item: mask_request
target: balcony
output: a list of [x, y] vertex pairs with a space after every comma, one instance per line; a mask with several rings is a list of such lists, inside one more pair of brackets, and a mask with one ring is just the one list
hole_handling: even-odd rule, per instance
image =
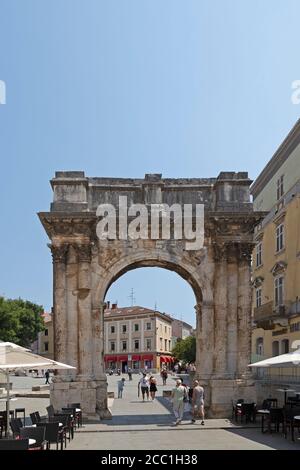
[[289, 316], [292, 315], [291, 306], [291, 302], [287, 302], [286, 304], [275, 307], [273, 301], [270, 301], [254, 309], [254, 321], [257, 327], [260, 327], [266, 330], [273, 329], [276, 323], [282, 326], [287, 326]]

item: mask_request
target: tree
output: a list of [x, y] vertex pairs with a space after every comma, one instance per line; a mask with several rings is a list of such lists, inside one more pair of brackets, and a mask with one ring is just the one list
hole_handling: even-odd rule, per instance
[[196, 358], [196, 340], [195, 336], [189, 336], [183, 340], [179, 340], [175, 346], [172, 351], [173, 356], [177, 359], [182, 361], [186, 363], [195, 362]]
[[29, 347], [31, 343], [37, 339], [38, 333], [44, 329], [44, 323], [41, 315], [43, 312], [43, 307], [26, 300], [18, 299], [5, 299], [4, 297], [0, 297], [0, 339], [3, 341], [10, 341], [25, 347]]

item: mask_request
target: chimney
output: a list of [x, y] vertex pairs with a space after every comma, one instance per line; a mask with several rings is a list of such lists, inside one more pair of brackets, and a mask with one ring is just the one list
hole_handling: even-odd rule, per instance
[[110, 309], [110, 301], [107, 301], [106, 304], [106, 309]]
[[117, 309], [117, 303], [113, 303], [111, 308], [112, 310]]

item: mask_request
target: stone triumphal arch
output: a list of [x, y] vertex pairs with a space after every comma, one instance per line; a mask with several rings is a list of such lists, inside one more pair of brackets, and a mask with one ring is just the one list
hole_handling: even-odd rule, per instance
[[[53, 302], [55, 359], [75, 366], [77, 370], [58, 372], [51, 387], [51, 401], [56, 409], [70, 402], [80, 402], [87, 417], [97, 413], [103, 418], [110, 418], [107, 406], [107, 383], [104, 367], [104, 317], [103, 313], [105, 294], [112, 283], [127, 271], [138, 267], [157, 266], [175, 271], [192, 285], [196, 299], [197, 375], [206, 388], [206, 401], [210, 416], [218, 417], [227, 416], [231, 409], [231, 400], [235, 397], [253, 399], [255, 388], [247, 369], [250, 358], [251, 326], [251, 299], [250, 268], [254, 226], [260, 221], [261, 214], [253, 212], [249, 191], [250, 181], [247, 173], [222, 172], [217, 178], [164, 179], [158, 174], [147, 174], [144, 179], [114, 178], [89, 178], [82, 172], [57, 172], [51, 183], [54, 195], [50, 211], [39, 213], [40, 219], [51, 241], [50, 247], [53, 259]], [[98, 218], [95, 212], [100, 203], [109, 203], [117, 207], [119, 195], [127, 196], [128, 204], [135, 203], [145, 204], [148, 208], [152, 204], [205, 204], [204, 246], [196, 251], [187, 250], [184, 239], [98, 239], [96, 231]]]

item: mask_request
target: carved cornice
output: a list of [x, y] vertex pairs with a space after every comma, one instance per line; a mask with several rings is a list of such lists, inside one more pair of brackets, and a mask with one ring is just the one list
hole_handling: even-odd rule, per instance
[[256, 288], [261, 287], [263, 283], [264, 279], [262, 276], [259, 276], [255, 278], [253, 282], [253, 287]]
[[96, 227], [97, 219], [95, 214], [91, 213], [75, 213], [71, 214], [61, 213], [54, 213], [38, 213], [39, 217], [50, 239], [54, 237], [85, 237], [91, 239], [96, 239]]
[[49, 244], [48, 245], [49, 249], [50, 248], [52, 256], [53, 262], [54, 263], [66, 263], [69, 246], [68, 244], [57, 245]]
[[284, 261], [277, 261], [271, 270], [271, 274], [272, 273], [274, 277], [285, 272], [287, 267], [287, 263]]

